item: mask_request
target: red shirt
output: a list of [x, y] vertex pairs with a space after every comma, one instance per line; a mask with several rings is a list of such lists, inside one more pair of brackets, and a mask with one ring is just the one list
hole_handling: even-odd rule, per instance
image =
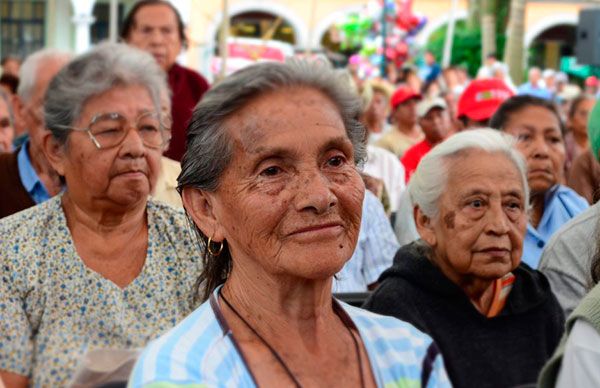
[[407, 183], [412, 175], [416, 169], [420, 161], [432, 148], [431, 144], [427, 140], [423, 140], [410, 148], [402, 155], [401, 162], [405, 169], [405, 179]]
[[172, 136], [168, 150], [163, 154], [167, 157], [175, 160], [180, 161], [186, 149], [186, 133], [187, 125], [191, 117], [193, 109], [200, 100], [204, 92], [208, 90], [209, 86], [206, 80], [198, 73], [193, 70], [181, 66], [176, 63], [170, 68], [168, 75], [168, 81], [172, 94], [171, 101], [172, 105], [171, 112], [173, 120], [171, 134]]

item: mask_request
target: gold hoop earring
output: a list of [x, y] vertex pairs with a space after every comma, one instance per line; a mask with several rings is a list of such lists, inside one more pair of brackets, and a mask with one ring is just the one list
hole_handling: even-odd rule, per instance
[[223, 249], [224, 245], [224, 242], [222, 241], [221, 240], [220, 245], [217, 251], [214, 251], [212, 248], [212, 242], [213, 242], [211, 237], [209, 237], [207, 244], [207, 249], [209, 253], [210, 254], [215, 257], [218, 257], [221, 253]]

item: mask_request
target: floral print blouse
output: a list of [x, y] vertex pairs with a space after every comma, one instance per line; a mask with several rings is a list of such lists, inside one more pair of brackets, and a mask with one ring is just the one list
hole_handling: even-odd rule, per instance
[[147, 202], [148, 238], [147, 256], [143, 267], [136, 279], [123, 289], [87, 267], [77, 254], [66, 220], [59, 195], [40, 205], [0, 220], [0, 369], [29, 377], [31, 385], [37, 387], [60, 387], [68, 384], [81, 358], [87, 351], [98, 348], [131, 348], [142, 347], [174, 326], [200, 304], [197, 282], [201, 271], [201, 256], [183, 212], [151, 199]]

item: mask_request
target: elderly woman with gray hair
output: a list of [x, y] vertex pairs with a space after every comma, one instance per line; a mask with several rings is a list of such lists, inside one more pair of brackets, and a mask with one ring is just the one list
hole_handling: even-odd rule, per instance
[[3, 272], [0, 287], [0, 345], [0, 376], [8, 387], [43, 386], [65, 386], [71, 378], [80, 357], [88, 351], [101, 348], [128, 348], [141, 347], [175, 325], [199, 304], [197, 285], [202, 266], [200, 257], [192, 242], [183, 213], [148, 198], [157, 178], [161, 154], [169, 139], [167, 118], [161, 115], [160, 96], [168, 92], [164, 74], [150, 55], [124, 45], [108, 44], [99, 46], [69, 63], [51, 81], [45, 97], [45, 120], [48, 130], [43, 141], [45, 155], [66, 184], [63, 192], [45, 203], [0, 220], [0, 266]]
[[241, 70], [210, 89], [195, 109], [188, 130], [188, 145], [179, 179], [184, 205], [205, 250], [204, 292], [208, 300], [180, 324], [146, 348], [136, 366], [129, 382], [131, 387], [226, 386], [246, 387], [265, 386], [349, 386], [353, 387], [396, 386], [445, 386], [449, 384], [440, 357], [426, 357], [427, 349], [434, 349], [431, 339], [406, 323], [349, 306], [332, 298], [332, 279], [353, 254], [359, 231], [364, 188], [356, 166], [364, 156], [364, 130], [359, 121], [360, 101], [328, 66], [322, 63], [294, 61], [287, 63], [263, 63]]
[[415, 221], [421, 239], [401, 248], [396, 255], [393, 266], [380, 276], [380, 285], [364, 306], [369, 310], [405, 320], [433, 337], [443, 354], [450, 379], [454, 387], [508, 387], [535, 383], [538, 373], [557, 345], [562, 333], [564, 317], [544, 275], [520, 263], [527, 220], [528, 191], [525, 162], [507, 136], [489, 129], [483, 129], [456, 134], [436, 147], [422, 159], [408, 187], [414, 206]]

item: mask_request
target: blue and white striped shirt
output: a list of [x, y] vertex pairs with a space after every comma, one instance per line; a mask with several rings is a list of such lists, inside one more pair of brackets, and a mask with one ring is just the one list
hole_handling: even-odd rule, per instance
[[368, 291], [368, 286], [376, 282], [383, 271], [392, 266], [394, 256], [400, 247], [389, 220], [381, 203], [374, 194], [366, 189], [362, 209], [362, 216], [360, 230], [356, 247], [352, 256], [333, 280], [332, 291], [336, 293], [347, 292], [363, 292]]
[[[153, 342], [144, 350], [133, 371], [129, 381], [129, 388], [172, 388], [184, 386], [188, 388], [211, 387], [257, 387], [253, 377], [237, 348], [231, 331], [219, 312], [217, 293], [218, 289], [214, 293], [213, 301], [207, 301], [169, 332]], [[378, 387], [420, 387], [422, 366], [428, 348], [432, 342], [431, 338], [419, 331], [411, 325], [391, 317], [384, 317], [340, 302], [341, 309], [356, 326], [367, 351], [373, 373]], [[428, 387], [451, 387], [440, 354], [434, 361]]]

